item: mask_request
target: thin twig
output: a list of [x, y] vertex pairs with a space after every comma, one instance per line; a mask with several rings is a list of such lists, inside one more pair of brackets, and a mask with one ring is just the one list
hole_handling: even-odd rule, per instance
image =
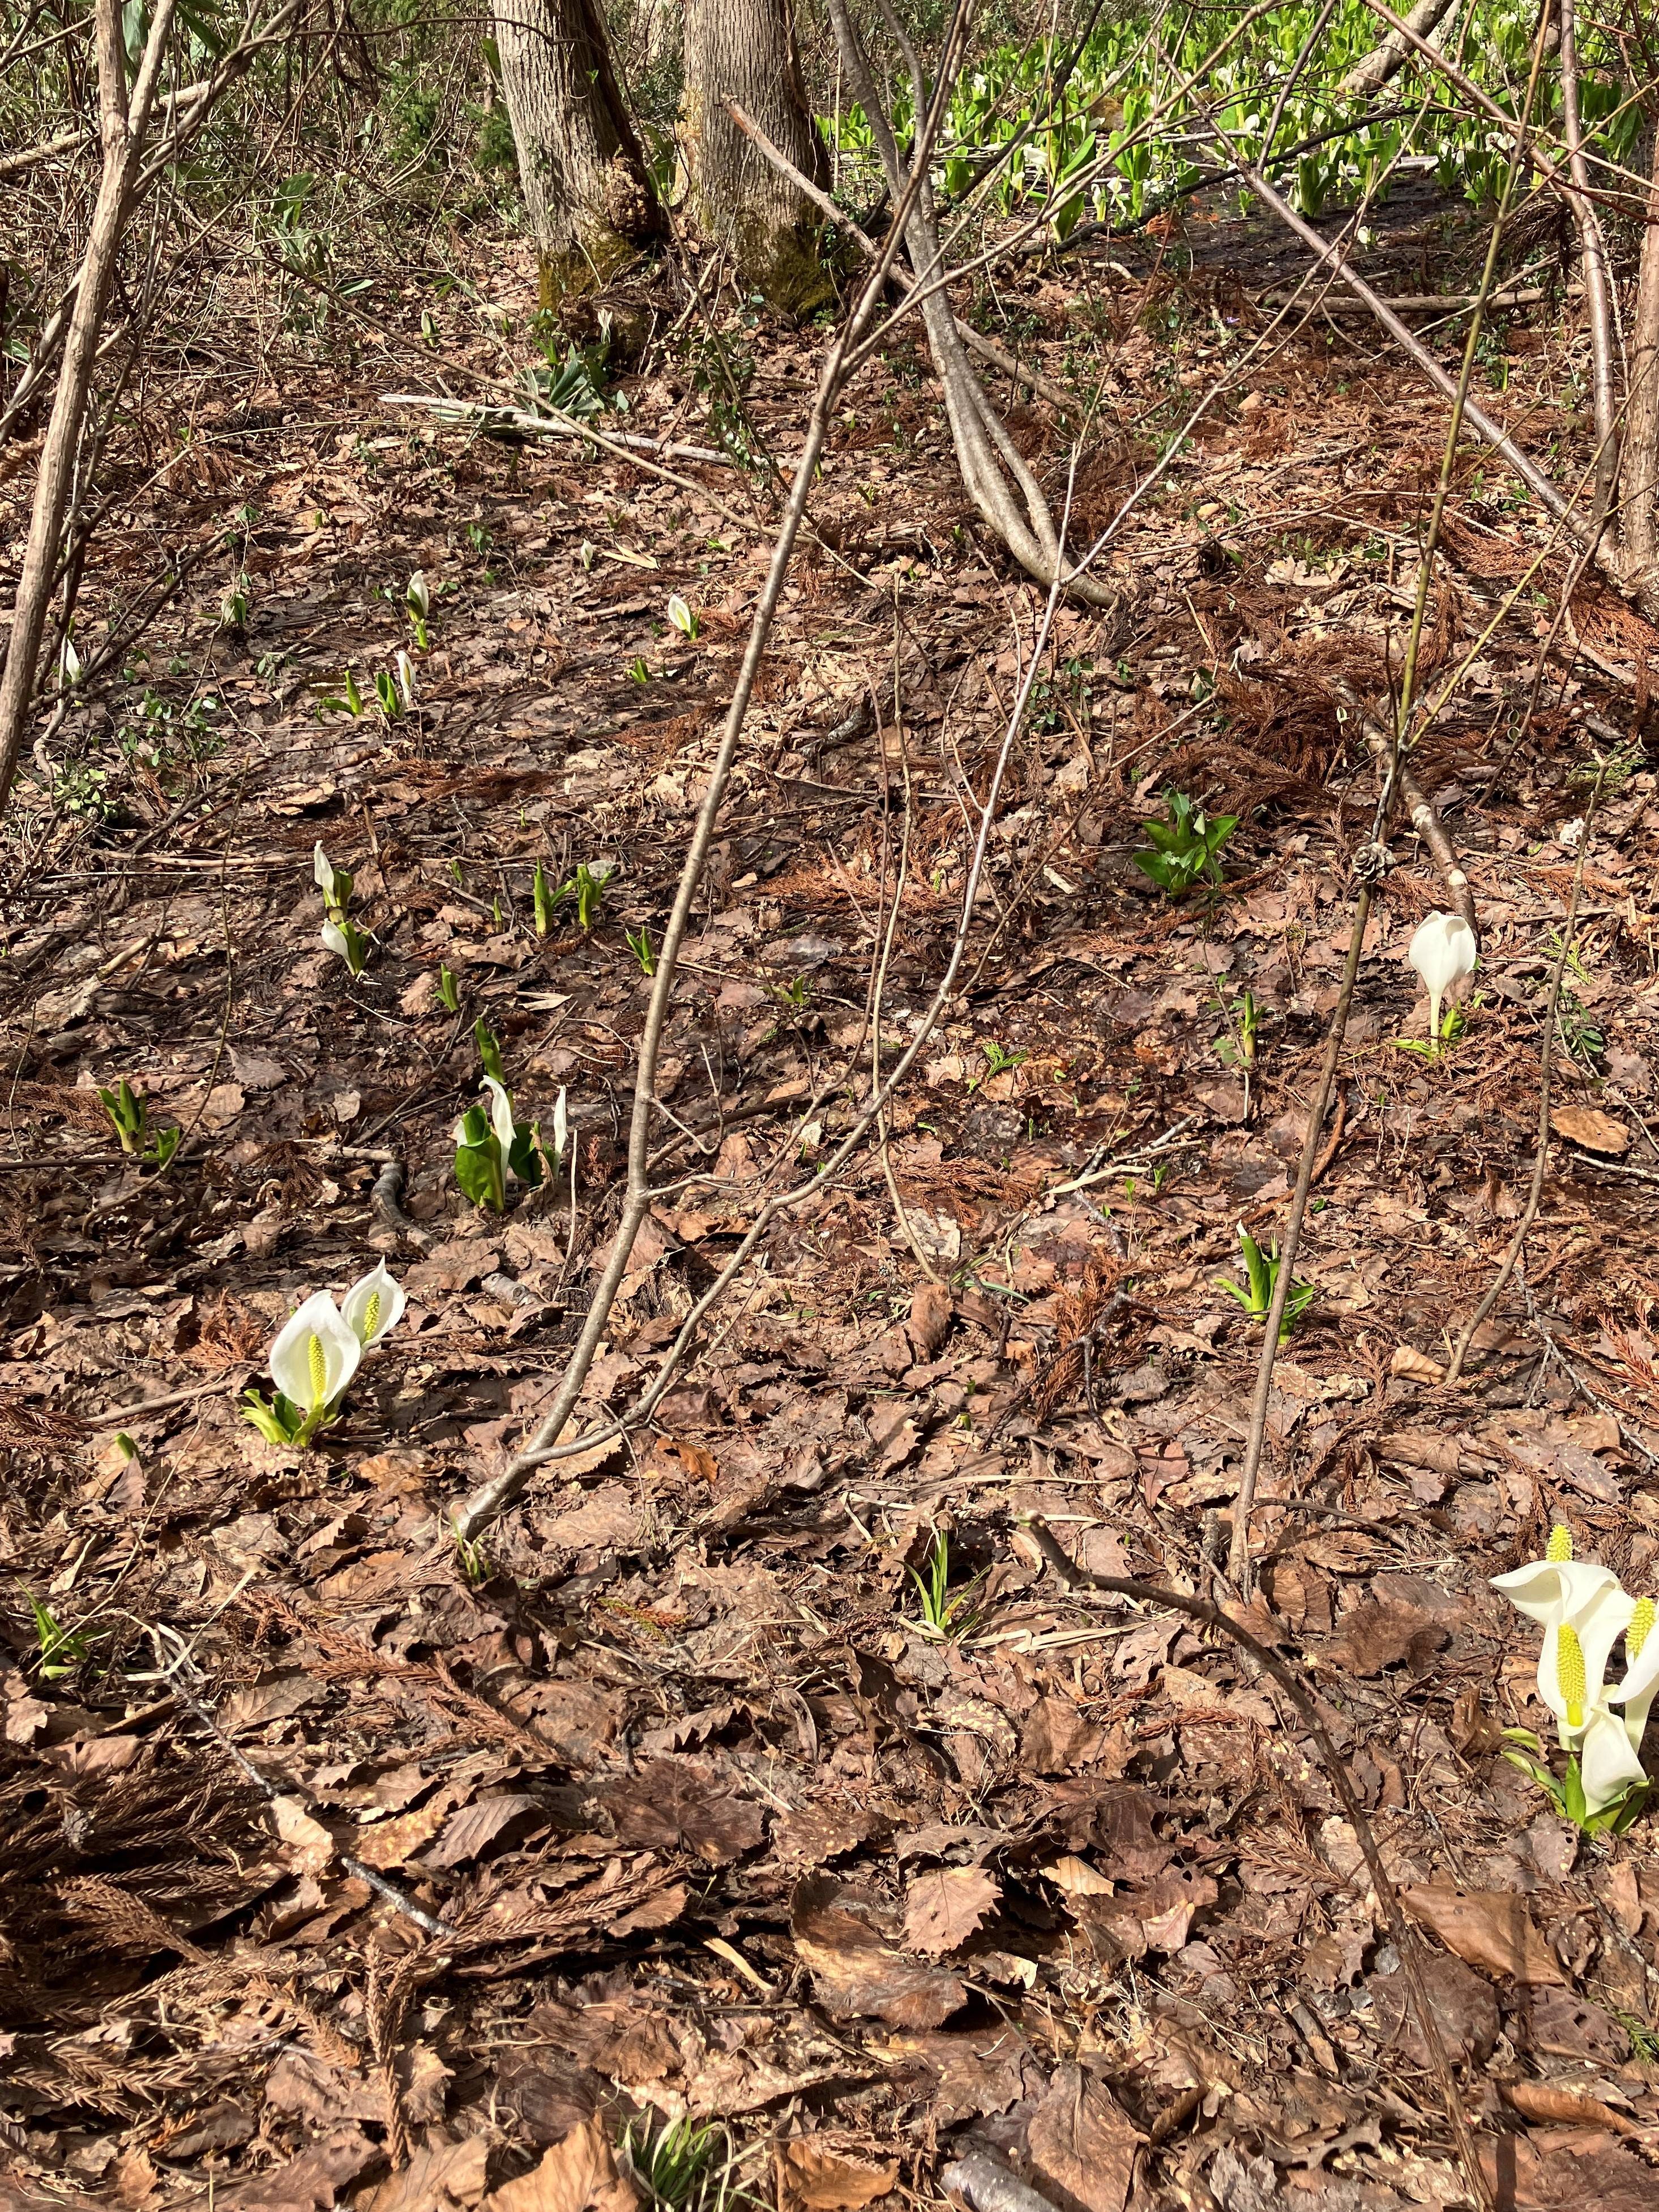
[[1458, 1382], [1476, 1332], [1492, 1312], [1519, 1262], [1540, 1205], [1549, 1149], [1552, 1078], [1559, 1002], [1575, 935], [1586, 858], [1595, 811], [1606, 773], [1605, 762], [1599, 770], [1580, 838], [1561, 942], [1552, 973], [1540, 1048], [1540, 1108], [1535, 1153], [1528, 1199], [1497, 1274], [1457, 1340], [1443, 1379], [1447, 1388]]
[[829, 351], [791, 490], [716, 755], [682, 871], [676, 898], [658, 955], [653, 992], [641, 1040], [629, 1138], [628, 1177], [621, 1221], [583, 1326], [551, 1407], [524, 1449], [462, 1504], [453, 1518], [457, 1534], [469, 1542], [519, 1495], [536, 1467], [556, 1448], [575, 1406], [624, 1276], [628, 1261], [654, 1194], [650, 1182], [651, 1131], [659, 1052], [672, 1000], [678, 957], [715, 835], [726, 787], [835, 406], [853, 347], [878, 305], [909, 204], [924, 185], [928, 159], [945, 117], [954, 64], [966, 27], [967, 0], [958, 0], [945, 44], [946, 63], [918, 135], [915, 165], [899, 201], [898, 220], [860, 297]]

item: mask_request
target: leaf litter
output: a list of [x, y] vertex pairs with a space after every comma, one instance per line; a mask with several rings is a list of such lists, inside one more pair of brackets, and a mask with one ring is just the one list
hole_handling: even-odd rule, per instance
[[[1417, 510], [1416, 422], [1396, 378], [1305, 332], [1203, 434], [1186, 477], [1124, 537], [1125, 614], [1062, 614], [994, 844], [991, 895], [967, 980], [875, 1158], [781, 1219], [692, 1364], [627, 1438], [546, 1469], [522, 1504], [465, 1553], [444, 1515], [544, 1409], [613, 1231], [645, 983], [628, 936], [658, 937], [758, 577], [758, 554], [688, 495], [601, 459], [386, 434], [372, 390], [337, 382], [341, 449], [222, 441], [237, 478], [191, 510], [204, 539], [254, 508], [250, 643], [210, 641], [222, 741], [185, 782], [135, 784], [124, 814], [51, 825], [51, 866], [11, 906], [5, 1010], [9, 1092], [0, 1423], [0, 2130], [5, 2203], [626, 2212], [665, 2173], [666, 2130], [699, 2143], [699, 2200], [842, 2210], [1015, 2175], [1059, 2212], [1468, 2203], [1403, 1966], [1352, 1828], [1294, 1710], [1233, 1645], [1184, 1620], [1060, 1583], [1030, 1545], [1039, 1516], [1081, 1569], [1205, 1594], [1226, 1550], [1259, 1338], [1218, 1279], [1238, 1265], [1238, 1224], [1266, 1245], [1285, 1197], [1334, 998], [1355, 835], [1335, 677], [1379, 686], [1412, 575], [1365, 565], [1367, 534]], [[1650, 2203], [1659, 2143], [1658, 1873], [1649, 1824], [1585, 1843], [1501, 1755], [1504, 1727], [1540, 1725], [1531, 1654], [1487, 1581], [1572, 1526], [1581, 1554], [1654, 1583], [1656, 1283], [1650, 1273], [1658, 1005], [1648, 853], [1659, 814], [1634, 739], [1602, 802], [1578, 948], [1559, 1147], [1524, 1277], [1477, 1341], [1470, 1379], [1438, 1393], [1531, 1171], [1537, 1019], [1582, 810], [1576, 748], [1587, 727], [1620, 726], [1629, 702], [1582, 666], [1559, 684], [1512, 774], [1481, 786], [1494, 711], [1518, 714], [1536, 647], [1501, 626], [1432, 739], [1424, 775], [1456, 823], [1484, 924], [1474, 991], [1447, 1060], [1431, 1067], [1394, 1041], [1422, 1028], [1405, 949], [1439, 901], [1413, 850], [1379, 888], [1344, 1069], [1340, 1135], [1299, 1266], [1316, 1295], [1285, 1346], [1260, 1496], [1256, 1638], [1294, 1660], [1423, 1933], [1422, 1973], [1499, 2203]], [[780, 1177], [854, 1111], [861, 1077], [912, 1036], [953, 926], [964, 809], [988, 771], [1034, 612], [1031, 593], [979, 569], [914, 362], [896, 346], [869, 372], [863, 416], [829, 471], [815, 549], [788, 593], [669, 1028], [659, 1095], [665, 1188], [637, 1247], [576, 1433], [627, 1407]], [[411, 1305], [309, 1453], [264, 1443], [235, 1414], [292, 1306], [325, 1284], [337, 1292], [379, 1253]], [[576, 1164], [568, 1180], [481, 1216], [453, 1187], [451, 1128], [477, 1090], [471, 1022], [500, 1035], [516, 1098], [550, 1118], [564, 1089]], [[1167, 781], [1240, 817], [1217, 896], [1167, 902], [1133, 862]], [[387, 727], [316, 711], [346, 669], [389, 661], [400, 620], [372, 594], [417, 569], [433, 580], [417, 708]], [[1454, 515], [1431, 653], [1449, 657], [1522, 562], [1522, 524]], [[309, 855], [319, 836], [355, 877], [371, 948], [363, 977], [319, 949]], [[1150, 338], [1120, 265], [1108, 398], [1144, 403], [1191, 334]], [[182, 1148], [147, 1170], [117, 1153], [94, 1093], [126, 1075]], [[534, 928], [531, 875], [618, 861], [592, 927]], [[1034, 320], [1057, 365], [1070, 327], [1033, 276]], [[931, 1560], [960, 1602], [931, 1624], [918, 1597]], [[689, 639], [664, 613], [676, 592], [700, 618]]]

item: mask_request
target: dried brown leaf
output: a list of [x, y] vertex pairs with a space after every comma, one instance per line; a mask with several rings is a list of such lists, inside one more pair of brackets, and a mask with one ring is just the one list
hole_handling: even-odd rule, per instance
[[546, 2151], [538, 2166], [496, 2189], [484, 2200], [484, 2212], [635, 2212], [639, 2200], [631, 2185], [618, 2173], [609, 2142], [597, 2118], [574, 2128], [562, 2142]]
[[781, 2174], [787, 2198], [811, 2212], [857, 2212], [895, 2187], [898, 2169], [896, 2159], [878, 2165], [845, 2155], [817, 2136], [797, 2137], [783, 2145], [780, 2156]]
[[905, 1948], [936, 1957], [957, 1948], [973, 1935], [996, 1905], [1000, 1893], [996, 1881], [977, 1867], [947, 1867], [928, 1870], [913, 1878], [907, 1887], [904, 1911]]
[[1402, 1890], [1402, 1901], [1413, 1917], [1430, 1929], [1455, 1955], [1489, 1972], [1524, 1983], [1566, 1986], [1566, 1976], [1529, 1917], [1523, 1897], [1510, 1892], [1466, 1892], [1449, 1886], [1428, 1885]]
[[1028, 2125], [1028, 2148], [1034, 2181], [1062, 2212], [1122, 2212], [1130, 2190], [1140, 2136], [1106, 2088], [1075, 2065], [1060, 2066]]

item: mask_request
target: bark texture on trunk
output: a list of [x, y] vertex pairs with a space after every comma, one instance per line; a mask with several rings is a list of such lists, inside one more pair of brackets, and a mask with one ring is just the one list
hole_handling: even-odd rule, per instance
[[1659, 496], [1659, 149], [1656, 145], [1641, 254], [1638, 292], [1628, 345], [1628, 398], [1620, 482], [1623, 569], [1631, 583], [1648, 586], [1644, 597], [1651, 597], [1652, 572], [1659, 555], [1659, 516], [1656, 516], [1656, 498]]
[[816, 211], [794, 185], [780, 173], [733, 122], [726, 103], [735, 100], [801, 173], [819, 184], [825, 180], [825, 152], [811, 117], [798, 56], [790, 0], [686, 0], [684, 14], [684, 84], [681, 118], [681, 148], [687, 171], [687, 211], [703, 234], [732, 248], [741, 276], [788, 313], [805, 313], [834, 295], [816, 249], [820, 226]]
[[602, 16], [595, 0], [495, 0], [494, 18], [503, 82], [526, 209], [543, 257], [546, 306], [565, 292], [603, 282], [629, 255], [662, 230], [662, 216], [614, 76]]

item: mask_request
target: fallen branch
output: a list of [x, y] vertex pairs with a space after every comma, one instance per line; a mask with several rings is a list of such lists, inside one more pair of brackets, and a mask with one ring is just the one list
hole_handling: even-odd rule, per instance
[[1422, 1972], [1418, 1933], [1407, 1918], [1397, 1891], [1386, 1869], [1374, 1833], [1352, 1786], [1349, 1773], [1310, 1694], [1290, 1668], [1229, 1613], [1204, 1600], [1138, 1579], [1102, 1576], [1070, 1560], [1040, 1515], [1021, 1523], [1028, 1528], [1044, 1560], [1068, 1587], [1084, 1587], [1180, 1613], [1229, 1638], [1275, 1683], [1293, 1705], [1322, 1760], [1344, 1817], [1353, 1830], [1402, 1966], [1420, 2033], [1439, 2083], [1447, 2116], [1470, 2191], [1485, 2212], [1497, 2212]]

